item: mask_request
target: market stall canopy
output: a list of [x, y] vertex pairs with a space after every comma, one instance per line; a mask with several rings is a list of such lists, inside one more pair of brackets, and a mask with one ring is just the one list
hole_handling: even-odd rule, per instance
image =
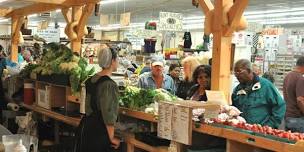
[[11, 58], [13, 61], [17, 61], [17, 56], [18, 44], [23, 41], [22, 35], [20, 31], [22, 24], [24, 24], [25, 17], [31, 14], [34, 14], [48, 12], [58, 9], [67, 10], [63, 11], [63, 15], [67, 16], [66, 12], [70, 9], [72, 13], [69, 15], [70, 20], [65, 21], [70, 25], [76, 25], [74, 26], [66, 26], [66, 35], [74, 35], [68, 38], [72, 39], [71, 46], [74, 51], [79, 52], [81, 47], [81, 40], [85, 33], [85, 26], [88, 20], [89, 16], [91, 16], [93, 9], [96, 4], [100, 2], [100, 0], [40, 0], [0, 0], [0, 17], [12, 18], [12, 25], [11, 23], [12, 31], [12, 51]]
[[81, 6], [90, 3], [97, 3], [101, 0], [52, 0], [0, 0], [1, 5], [0, 12], [0, 17], [6, 17], [19, 16], [24, 16], [36, 13], [41, 13], [49, 11], [52, 11], [61, 8], [69, 7], [74, 6]]

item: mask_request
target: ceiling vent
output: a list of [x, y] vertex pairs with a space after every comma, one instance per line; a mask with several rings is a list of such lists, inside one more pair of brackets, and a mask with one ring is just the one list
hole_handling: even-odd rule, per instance
[[39, 14], [39, 17], [44, 18], [50, 18], [51, 16], [51, 12], [45, 12], [47, 13], [43, 13]]

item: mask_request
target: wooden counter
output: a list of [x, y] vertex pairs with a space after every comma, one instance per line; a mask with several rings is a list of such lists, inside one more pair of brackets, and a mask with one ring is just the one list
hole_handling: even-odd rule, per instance
[[[204, 124], [197, 128], [193, 126], [193, 131], [225, 138], [227, 139], [227, 152], [250, 152], [257, 148], [260, 148], [278, 152], [302, 152], [304, 148], [304, 142], [298, 142], [295, 144], [291, 144], [270, 139], [262, 137], [252, 135], [244, 133], [231, 129], [213, 126]], [[28, 109], [33, 111], [44, 115], [59, 121], [75, 127], [79, 125], [81, 119], [79, 118], [65, 116], [56, 112], [44, 108], [38, 107], [40, 106], [22, 104], [22, 106]], [[152, 114], [148, 114], [140, 111], [136, 111], [125, 108], [120, 108], [119, 112], [123, 115], [155, 123], [157, 123], [156, 116]]]
[[81, 118], [73, 117], [66, 116], [61, 114], [44, 108], [34, 105], [20, 104], [25, 108], [30, 110], [41, 114], [54, 119], [61, 122], [65, 123], [72, 126], [76, 126], [75, 127], [79, 125]]
[[120, 114], [124, 115], [138, 119], [147, 121], [157, 123], [157, 116], [153, 115], [154, 114], [149, 114], [141, 111], [137, 111], [128, 109], [129, 108], [120, 107], [119, 111], [120, 113]]

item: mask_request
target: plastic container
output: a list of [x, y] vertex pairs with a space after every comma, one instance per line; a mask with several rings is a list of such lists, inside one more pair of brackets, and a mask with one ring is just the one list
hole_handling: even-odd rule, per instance
[[32, 105], [35, 99], [34, 98], [34, 84], [32, 83], [24, 83], [24, 103], [30, 105]]
[[2, 143], [3, 143], [5, 148], [5, 152], [14, 152], [14, 148], [18, 145], [19, 141], [22, 140], [22, 144], [26, 147], [26, 152], [32, 151], [30, 152], [38, 152], [38, 140], [37, 138], [32, 136], [19, 134], [14, 134], [16, 135], [6, 135], [2, 136]]
[[26, 147], [22, 144], [22, 140], [20, 139], [18, 143], [14, 149], [13, 152], [27, 152], [27, 151]]

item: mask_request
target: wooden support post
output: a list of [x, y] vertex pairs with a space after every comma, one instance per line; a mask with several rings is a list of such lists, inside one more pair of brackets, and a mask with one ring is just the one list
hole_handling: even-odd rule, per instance
[[72, 16], [74, 22], [78, 22], [77, 29], [76, 28], [77, 37], [76, 39], [71, 41], [71, 49], [75, 52], [79, 52], [77, 53], [81, 54], [81, 39], [83, 38], [85, 31], [85, 26], [87, 22], [89, 17], [92, 13], [94, 9], [95, 5], [94, 3], [88, 3], [84, 8], [80, 7], [73, 7]]
[[[82, 13], [82, 7], [80, 6], [76, 6], [72, 7], [72, 22], [77, 22], [79, 25], [79, 21], [81, 17]], [[78, 37], [77, 39], [71, 40], [71, 49], [75, 52], [76, 52], [80, 53], [81, 47], [81, 39], [79, 42]], [[77, 31], [75, 31], [77, 34], [78, 35]]]
[[[212, 27], [205, 27], [205, 32], [207, 32], [206, 29], [210, 29], [213, 34], [213, 46], [212, 63], [212, 67], [211, 90], [217, 90], [224, 91], [225, 95], [226, 95], [227, 101], [230, 101], [230, 91], [231, 82], [230, 77], [231, 57], [232, 53], [231, 50], [232, 34], [240, 25], [240, 18], [241, 18], [245, 8], [248, 4], [248, 0], [214, 0], [214, 6], [210, 0], [198, 0], [199, 3], [205, 15], [213, 11], [213, 16], [209, 16], [208, 20], [213, 22], [207, 25]], [[226, 10], [228, 6], [229, 12], [224, 11], [224, 7]], [[228, 18], [228, 23], [223, 22]]]
[[18, 47], [20, 35], [20, 29], [23, 23], [24, 19], [23, 15], [22, 17], [18, 16], [13, 16], [12, 19], [11, 33], [12, 37], [11, 42], [11, 60], [15, 62], [18, 62]]
[[214, 90], [219, 90], [224, 91], [225, 95], [229, 102], [231, 80], [230, 79], [230, 75], [231, 55], [231, 45], [232, 37], [223, 37], [221, 31], [220, 31], [213, 34], [213, 42], [212, 63], [212, 74], [211, 85], [212, 83], [211, 89]]

